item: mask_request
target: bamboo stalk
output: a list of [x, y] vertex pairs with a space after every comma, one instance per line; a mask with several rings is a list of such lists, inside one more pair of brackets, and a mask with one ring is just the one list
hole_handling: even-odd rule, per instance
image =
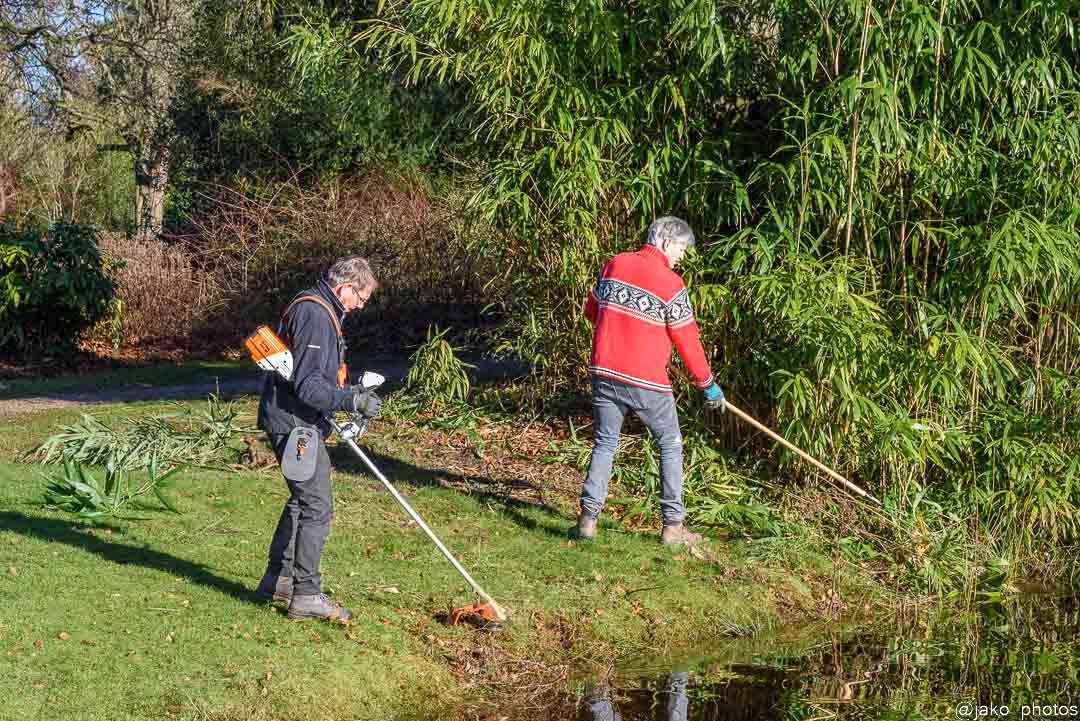
[[793, 444], [729, 402], [725, 402], [725, 408], [739, 418], [753, 426], [798, 455], [810, 463], [849, 490], [853, 491], [858, 495], [871, 501], [879, 507], [883, 507], [882, 502], [872, 495], [862, 489]]
[[948, 0], [941, 0], [938, 18], [938, 35], [935, 47], [935, 74], [933, 104], [933, 121], [936, 130], [939, 114], [940, 63], [943, 49], [943, 40], [944, 36], [943, 25]]
[[[845, 255], [849, 252], [851, 236], [851, 225], [853, 221], [853, 197], [857, 166], [857, 153], [860, 131], [860, 108], [856, 107], [854, 113], [852, 137], [850, 152], [850, 167], [848, 183], [848, 202], [846, 218], [845, 239]], [[860, 55], [857, 86], [854, 92], [860, 94], [864, 75], [868, 33], [870, 23], [871, 9], [869, 3], [865, 9], [863, 26], [860, 42]]]

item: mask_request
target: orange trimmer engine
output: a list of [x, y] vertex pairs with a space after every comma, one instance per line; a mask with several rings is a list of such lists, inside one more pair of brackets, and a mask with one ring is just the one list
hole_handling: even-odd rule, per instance
[[269, 326], [261, 325], [245, 340], [245, 344], [253, 359], [260, 368], [266, 371], [277, 372], [286, 380], [290, 380], [293, 372], [293, 359], [290, 350], [277, 334]]

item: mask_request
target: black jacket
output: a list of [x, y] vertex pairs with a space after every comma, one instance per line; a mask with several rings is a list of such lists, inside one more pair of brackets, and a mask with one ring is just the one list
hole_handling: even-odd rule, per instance
[[[306, 300], [293, 305], [284, 316], [278, 328], [278, 334], [290, 349], [293, 357], [292, 381], [287, 381], [276, 373], [267, 373], [259, 405], [258, 426], [271, 435], [289, 434], [297, 425], [319, 429], [325, 437], [331, 433], [327, 418], [352, 398], [352, 391], [337, 388], [338, 367], [345, 362], [345, 343], [338, 336], [333, 322], [323, 305]], [[344, 320], [344, 309], [326, 282], [321, 280], [316, 285], [295, 296], [313, 295], [324, 301], [336, 312], [339, 324]]]

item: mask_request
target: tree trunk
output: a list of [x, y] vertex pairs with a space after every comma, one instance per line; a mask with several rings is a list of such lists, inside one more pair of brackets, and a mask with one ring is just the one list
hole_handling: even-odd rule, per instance
[[168, 150], [164, 148], [156, 148], [140, 154], [135, 161], [136, 199], [136, 237], [144, 239], [152, 239], [161, 233], [163, 224], [164, 197], [168, 179]]

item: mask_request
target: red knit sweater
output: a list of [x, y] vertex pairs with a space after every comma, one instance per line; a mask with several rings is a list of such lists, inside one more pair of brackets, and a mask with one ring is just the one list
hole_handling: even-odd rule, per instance
[[704, 390], [714, 382], [705, 355], [687, 290], [681, 279], [668, 265], [664, 253], [652, 246], [645, 246], [640, 251], [618, 254], [605, 265], [584, 306], [585, 315], [595, 327], [589, 371], [592, 375], [608, 377], [651, 390], [671, 393], [671, 387], [666, 368], [674, 345], [698, 387]]

